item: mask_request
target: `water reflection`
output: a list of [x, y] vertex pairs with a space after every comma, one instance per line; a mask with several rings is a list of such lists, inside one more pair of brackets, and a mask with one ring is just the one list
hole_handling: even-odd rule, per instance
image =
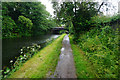
[[20, 55], [20, 48], [22, 48], [24, 46], [28, 46], [34, 44], [34, 43], [39, 44], [46, 42], [45, 41], [45, 40], [53, 38], [56, 38], [60, 35], [42, 35], [42, 36], [28, 37], [17, 38], [7, 39], [3, 39], [2, 42], [2, 66], [9, 66], [10, 60]]

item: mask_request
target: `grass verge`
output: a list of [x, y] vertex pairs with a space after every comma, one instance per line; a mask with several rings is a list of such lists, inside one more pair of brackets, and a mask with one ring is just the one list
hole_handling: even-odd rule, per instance
[[54, 72], [56, 66], [59, 58], [60, 50], [62, 46], [62, 41], [65, 35], [64, 33], [63, 35], [62, 35], [57, 39], [50, 44], [44, 48], [39, 52], [36, 54], [30, 59], [25, 63], [23, 65], [21, 68], [8, 77], [9, 78], [44, 78], [46, 77], [48, 72], [52, 72], [50, 73]]
[[[97, 78], [117, 78], [115, 79], [119, 78], [120, 74], [119, 73], [119, 64], [120, 66], [119, 60], [120, 62], [119, 53], [119, 35], [120, 35], [119, 31], [120, 25], [118, 25], [116, 29], [115, 29], [110, 26], [101, 27], [101, 28], [96, 27], [85, 33], [80, 35], [78, 39], [76, 40], [77, 42], [77, 46], [83, 50], [85, 54], [85, 56], [90, 63], [94, 66], [94, 69], [98, 75], [97, 74]], [[74, 38], [74, 36], [71, 37]]]
[[73, 55], [75, 63], [76, 70], [77, 78], [96, 78], [96, 76], [93, 66], [89, 63], [91, 62], [87, 61], [87, 59], [84, 55], [84, 53], [77, 45], [73, 43], [72, 38], [70, 35], [69, 39], [70, 37], [70, 41], [73, 52]]

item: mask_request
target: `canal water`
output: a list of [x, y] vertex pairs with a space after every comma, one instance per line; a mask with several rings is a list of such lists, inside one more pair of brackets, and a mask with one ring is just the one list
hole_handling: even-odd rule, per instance
[[40, 44], [44, 43], [47, 39], [56, 38], [60, 35], [48, 34], [50, 35], [44, 35], [32, 37], [26, 37], [18, 38], [4, 39], [2, 41], [2, 67], [6, 67], [10, 65], [10, 60], [14, 59], [14, 58], [19, 56], [20, 54], [20, 49], [23, 47], [29, 46], [33, 44]]

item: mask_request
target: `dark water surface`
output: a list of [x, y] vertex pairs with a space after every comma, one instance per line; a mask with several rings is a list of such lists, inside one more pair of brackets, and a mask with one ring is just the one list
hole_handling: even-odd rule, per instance
[[18, 38], [4, 39], [2, 41], [2, 67], [11, 65], [9, 64], [10, 62], [10, 60], [14, 59], [14, 58], [19, 56], [20, 54], [20, 49], [25, 46], [29, 46], [35, 43], [38, 44], [44, 43], [45, 41], [45, 40], [53, 38], [56, 38], [60, 35], [56, 35], [51, 34], [47, 35], [44, 35], [32, 37], [26, 37]]

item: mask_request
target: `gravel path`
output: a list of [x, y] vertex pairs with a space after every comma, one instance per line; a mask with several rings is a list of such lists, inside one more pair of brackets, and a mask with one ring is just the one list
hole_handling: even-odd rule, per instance
[[58, 62], [56, 69], [54, 73], [54, 75], [52, 75], [52, 78], [77, 78], [76, 74], [74, 73], [76, 73], [75, 70], [74, 62], [73, 58], [72, 51], [69, 39], [68, 35], [66, 35], [63, 40], [62, 45], [63, 43], [63, 46], [61, 50], [60, 59]]

